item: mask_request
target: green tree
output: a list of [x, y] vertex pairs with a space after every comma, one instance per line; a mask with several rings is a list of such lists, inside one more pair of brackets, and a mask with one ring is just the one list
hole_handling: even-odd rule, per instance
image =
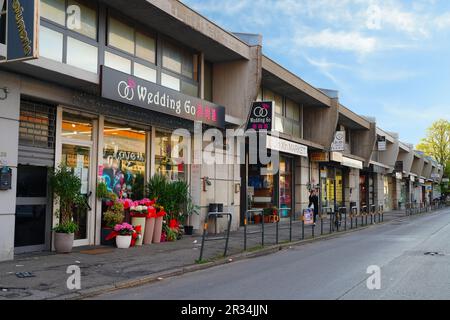
[[444, 171], [448, 177], [450, 166], [450, 121], [442, 119], [433, 123], [427, 130], [427, 134], [425, 138], [423, 138], [416, 148], [435, 158], [438, 162], [444, 166]]

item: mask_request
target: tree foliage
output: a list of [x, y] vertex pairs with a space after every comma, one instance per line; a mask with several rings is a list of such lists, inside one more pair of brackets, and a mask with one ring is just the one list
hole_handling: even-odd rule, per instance
[[440, 119], [432, 124], [427, 130], [427, 134], [425, 138], [423, 138], [416, 148], [435, 158], [438, 162], [444, 166], [444, 171], [447, 177], [449, 176], [450, 166], [450, 121], [444, 119]]

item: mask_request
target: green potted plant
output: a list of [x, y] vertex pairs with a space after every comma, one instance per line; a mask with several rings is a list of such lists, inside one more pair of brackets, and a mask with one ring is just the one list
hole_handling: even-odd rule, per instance
[[78, 229], [78, 225], [73, 220], [73, 215], [75, 210], [84, 210], [87, 208], [87, 204], [85, 196], [81, 194], [81, 181], [79, 177], [75, 175], [71, 169], [64, 165], [60, 165], [51, 176], [50, 182], [52, 190], [56, 200], [57, 208], [56, 213], [59, 219], [58, 225], [54, 229], [54, 233], [55, 249], [57, 253], [68, 253], [72, 251], [74, 236]]
[[117, 224], [121, 224], [123, 221], [125, 216], [124, 213], [124, 206], [122, 203], [115, 201], [111, 205], [103, 215], [104, 227], [102, 227], [101, 236], [101, 245], [114, 245], [114, 240], [106, 240], [106, 238], [113, 230], [113, 229]]
[[185, 219], [187, 222], [182, 224], [184, 224], [184, 233], [187, 235], [192, 235], [193, 233], [193, 227], [191, 224], [191, 216], [195, 214], [195, 215], [199, 215], [200, 213], [200, 206], [194, 204], [192, 196], [189, 193], [188, 197], [185, 210]]

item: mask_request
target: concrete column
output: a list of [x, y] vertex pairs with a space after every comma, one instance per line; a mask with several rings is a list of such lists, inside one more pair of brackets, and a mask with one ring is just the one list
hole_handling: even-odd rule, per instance
[[5, 100], [3, 89], [0, 89], [0, 127], [0, 164], [1, 167], [6, 165], [12, 169], [12, 189], [0, 192], [0, 261], [11, 260], [14, 258], [14, 241], [15, 219], [16, 195], [17, 170], [18, 160], [18, 142], [20, 107], [20, 77], [8, 73], [0, 72], [0, 88], [7, 88], [8, 92]]
[[296, 159], [295, 178], [295, 212], [300, 212], [304, 209], [306, 209], [309, 203], [309, 196], [308, 185], [310, 182], [310, 175], [309, 158], [299, 157]]

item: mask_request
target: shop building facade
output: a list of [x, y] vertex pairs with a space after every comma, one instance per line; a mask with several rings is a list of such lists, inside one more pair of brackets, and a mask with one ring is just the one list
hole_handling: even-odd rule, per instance
[[[182, 129], [193, 136], [195, 125], [201, 123], [204, 130], [214, 128], [220, 131], [239, 126], [247, 108], [256, 96], [260, 78], [261, 43], [258, 37], [252, 42], [247, 42], [215, 25], [178, 1], [135, 1], [131, 9], [124, 1], [83, 1], [41, 0], [40, 5], [40, 59], [0, 65], [0, 87], [7, 87], [7, 95], [0, 103], [0, 123], [2, 139], [0, 147], [2, 164], [12, 168], [12, 189], [0, 192], [0, 219], [1, 231], [0, 260], [12, 259], [16, 253], [52, 249], [52, 228], [58, 223], [48, 180], [49, 173], [62, 163], [73, 168], [82, 181], [82, 192], [86, 197], [91, 209], [75, 213], [74, 219], [80, 227], [75, 237], [75, 246], [100, 245], [100, 230], [102, 226], [102, 205], [95, 193], [98, 181], [105, 181], [111, 191], [134, 200], [142, 198], [146, 181], [157, 172], [172, 180], [181, 179], [189, 182], [194, 201], [201, 206], [201, 214], [193, 217], [192, 225], [199, 230], [210, 203], [223, 203], [224, 210], [234, 213], [233, 229], [238, 228], [240, 199], [240, 166], [238, 160], [227, 164], [200, 165], [194, 162], [194, 154], [183, 149], [173, 151], [183, 141], [195, 143], [181, 134], [173, 135], [173, 130]], [[68, 24], [68, 5], [77, 5], [83, 14], [80, 28], [73, 30]], [[208, 186], [204, 187], [204, 180], [208, 180]], [[230, 102], [234, 108], [227, 108]]]
[[[310, 190], [319, 189], [320, 209], [356, 208], [360, 211], [372, 205], [383, 205], [385, 210], [401, 208], [404, 202], [424, 202], [431, 182], [431, 199], [438, 193], [436, 186], [442, 177], [442, 167], [398, 140], [398, 136], [376, 127], [376, 119], [358, 115], [340, 103], [337, 91], [316, 88], [262, 54], [261, 36], [228, 32], [176, 0], [155, 1], [135, 0], [132, 6], [123, 1], [40, 0], [39, 60], [0, 64], [0, 88], [7, 88], [5, 99], [0, 99], [0, 136], [0, 157], [1, 165], [12, 169], [12, 188], [0, 193], [0, 260], [12, 259], [16, 253], [52, 249], [52, 228], [58, 223], [48, 182], [48, 174], [61, 163], [73, 168], [82, 181], [82, 193], [86, 195], [91, 209], [74, 214], [80, 229], [76, 235], [75, 246], [100, 244], [102, 221], [102, 205], [95, 192], [98, 181], [105, 181], [110, 189], [119, 195], [137, 199], [142, 197], [144, 183], [157, 172], [173, 180], [181, 179], [188, 182], [194, 200], [201, 208], [201, 215], [192, 217], [191, 223], [198, 233], [211, 203], [222, 203], [233, 216], [232, 230], [238, 230], [247, 209], [278, 207], [281, 218], [308, 208]], [[266, 147], [279, 152], [279, 170], [274, 174], [261, 174], [262, 165], [240, 160], [239, 153], [219, 144], [214, 153], [233, 158], [230, 163], [204, 163], [189, 139], [201, 125], [202, 130], [215, 129], [222, 133], [227, 129], [238, 129], [246, 125], [254, 101], [271, 101], [274, 109], [273, 129], [277, 134]], [[68, 23], [68, 5], [77, 5], [83, 13], [80, 27], [73, 30]], [[0, 28], [0, 56], [5, 55], [5, 29]], [[192, 150], [176, 147], [185, 142]], [[377, 141], [384, 140], [386, 145], [381, 150]], [[219, 223], [217, 232], [226, 227]], [[202, 141], [203, 148], [212, 141]], [[183, 129], [177, 134], [172, 134], [175, 129]]]

